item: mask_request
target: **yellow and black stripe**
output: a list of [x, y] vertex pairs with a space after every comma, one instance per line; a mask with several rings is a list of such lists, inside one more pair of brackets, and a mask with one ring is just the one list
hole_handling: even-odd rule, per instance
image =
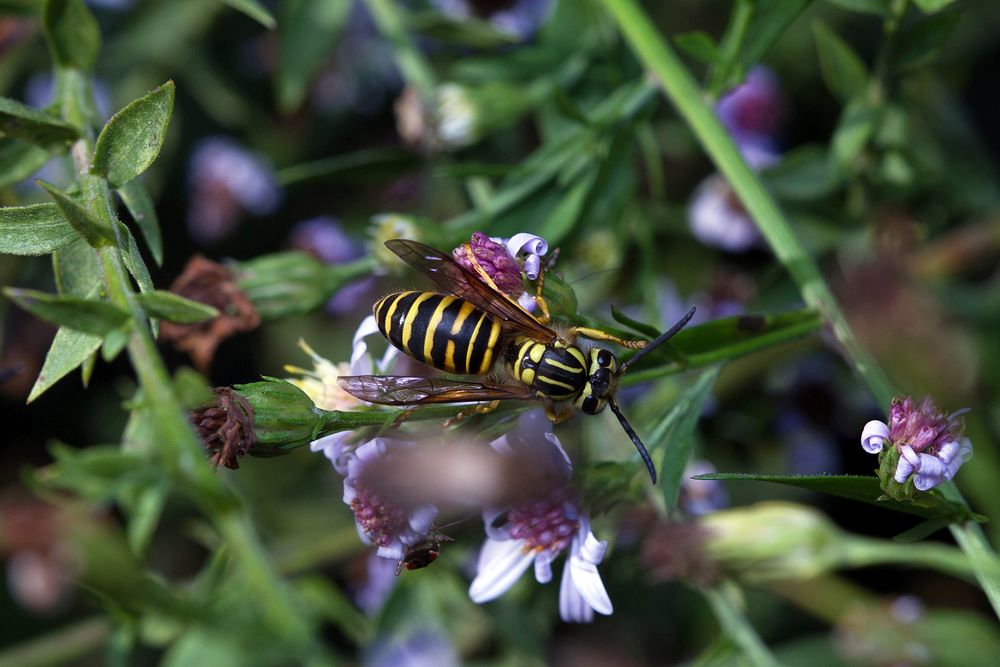
[[500, 325], [484, 311], [477, 308], [471, 303], [453, 296], [429, 292], [409, 291], [389, 295], [378, 301], [373, 308], [378, 328], [391, 344], [415, 359], [446, 372], [462, 374], [486, 374], [490, 372], [501, 331]]
[[532, 387], [538, 396], [557, 400], [566, 400], [574, 398], [582, 392], [588, 377], [586, 360], [581, 350], [574, 346], [566, 346], [557, 344], [549, 346], [526, 337], [519, 337], [509, 346], [507, 359], [517, 380]]

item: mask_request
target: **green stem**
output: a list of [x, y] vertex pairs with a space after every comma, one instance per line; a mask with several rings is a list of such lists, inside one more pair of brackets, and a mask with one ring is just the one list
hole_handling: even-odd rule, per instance
[[846, 567], [862, 567], [885, 564], [930, 568], [966, 580], [975, 580], [975, 574], [970, 561], [962, 551], [951, 546], [932, 542], [905, 543], [851, 536], [847, 536], [841, 543], [841, 563]]
[[761, 639], [738, 606], [736, 600], [741, 594], [737, 586], [729, 582], [725, 582], [717, 587], [702, 591], [723, 630], [742, 651], [749, 663], [757, 667], [776, 667], [780, 664]]
[[393, 0], [366, 0], [366, 3], [379, 30], [391, 44], [399, 67], [406, 82], [414, 86], [425, 100], [432, 98], [436, 85], [436, 79], [431, 68], [414, 44], [407, 33], [401, 5]]
[[[119, 237], [110, 189], [106, 181], [89, 173], [89, 166], [94, 146], [91, 138], [83, 138], [73, 146], [72, 153], [84, 204], [91, 214], [115, 231], [117, 244], [96, 250], [109, 300], [124, 308], [132, 315], [133, 323], [127, 348], [160, 442], [160, 460], [166, 471], [197, 491], [191, 495], [227, 541], [245, 576], [266, 604], [261, 609], [283, 637], [289, 637], [301, 645], [310, 639], [308, 630], [288, 596], [277, 584], [279, 579], [258, 542], [232, 528], [237, 521], [238, 500], [214, 473], [207, 463], [202, 446], [187, 419], [187, 414], [174, 393], [169, 375], [154, 342], [147, 317], [137, 300], [121, 254], [125, 240]], [[79, 82], [85, 75], [75, 70], [62, 69], [58, 74], [65, 117], [88, 129], [97, 124], [89, 85]], [[243, 532], [249, 534], [252, 529], [248, 527]]]
[[112, 625], [106, 617], [100, 616], [86, 619], [9, 647], [0, 652], [0, 667], [46, 667], [54, 665], [75, 664], [83, 658], [96, 652], [107, 642], [112, 632]]
[[[756, 222], [772, 250], [797, 284], [805, 302], [818, 310], [829, 324], [844, 353], [879, 403], [887, 408], [895, 392], [887, 377], [856, 339], [813, 258], [805, 251], [779, 207], [756, 174], [746, 163], [691, 76], [634, 0], [604, 0], [604, 4], [638, 57], [660, 82], [666, 95], [692, 129], [719, 170], [728, 180], [742, 204]], [[1000, 617], [1000, 578], [997, 574], [996, 556], [978, 525], [970, 523], [950, 526], [953, 536], [968, 556], [980, 585], [990, 600], [996, 614]], [[944, 494], [954, 501], [967, 505], [951, 482], [941, 485]]]
[[732, 17], [720, 45], [721, 64], [712, 68], [708, 87], [713, 101], [726, 86], [729, 80], [733, 75], [733, 69], [747, 34], [747, 30], [754, 13], [755, 2], [751, 0], [737, 0], [734, 6]]

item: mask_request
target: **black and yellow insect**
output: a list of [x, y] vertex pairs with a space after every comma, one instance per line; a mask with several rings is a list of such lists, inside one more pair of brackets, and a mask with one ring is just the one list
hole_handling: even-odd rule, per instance
[[[481, 414], [496, 408], [501, 400], [541, 400], [551, 421], [557, 423], [571, 416], [576, 408], [588, 414], [599, 414], [609, 405], [638, 450], [655, 484], [656, 471], [645, 447], [614, 401], [619, 380], [629, 365], [676, 334], [693, 316], [693, 308], [669, 330], [650, 342], [624, 340], [600, 330], [573, 326], [561, 333], [546, 325], [549, 313], [541, 301], [541, 321], [494, 286], [486, 274], [479, 275], [455, 262], [451, 256], [416, 241], [395, 239], [385, 245], [407, 263], [428, 276], [451, 294], [415, 291], [393, 293], [379, 300], [373, 308], [378, 328], [391, 344], [420, 362], [450, 373], [487, 376], [485, 381], [399, 376], [345, 376], [338, 379], [341, 386], [354, 396], [373, 403], [414, 406], [441, 403], [485, 401], [474, 409]], [[578, 337], [611, 342], [640, 351], [628, 362], [620, 366], [611, 350], [601, 347], [586, 348], [576, 343]]]

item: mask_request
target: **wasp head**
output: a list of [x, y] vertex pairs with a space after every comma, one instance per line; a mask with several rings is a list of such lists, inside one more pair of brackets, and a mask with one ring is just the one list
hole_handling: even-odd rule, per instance
[[595, 348], [590, 351], [590, 360], [589, 375], [583, 390], [576, 401], [576, 406], [587, 414], [597, 414], [603, 411], [607, 404], [608, 397], [613, 396], [617, 388], [618, 375], [618, 366], [616, 358], [610, 350], [602, 348]]

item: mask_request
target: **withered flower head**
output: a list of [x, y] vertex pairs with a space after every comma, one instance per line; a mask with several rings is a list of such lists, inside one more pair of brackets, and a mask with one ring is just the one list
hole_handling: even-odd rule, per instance
[[227, 267], [211, 261], [200, 255], [195, 255], [189, 261], [181, 275], [171, 284], [171, 291], [186, 298], [215, 307], [219, 310], [220, 315], [207, 321], [191, 324], [181, 324], [163, 321], [160, 330], [160, 338], [171, 343], [175, 348], [190, 355], [195, 366], [202, 372], [206, 372], [211, 363], [215, 350], [222, 341], [237, 333], [253, 330], [260, 324], [261, 318], [253, 304], [235, 283], [233, 275]]
[[237, 469], [239, 457], [246, 455], [257, 441], [253, 426], [253, 410], [247, 399], [229, 387], [219, 387], [214, 389], [217, 398], [212, 404], [192, 411], [192, 420], [200, 438], [207, 450], [212, 453], [211, 462], [216, 466], [220, 464], [232, 469]]
[[652, 527], [643, 543], [640, 557], [652, 581], [666, 581], [683, 580], [695, 585], [706, 587], [718, 581], [721, 573], [717, 564], [706, 552], [705, 546], [708, 535], [707, 529], [698, 522], [660, 521]]

